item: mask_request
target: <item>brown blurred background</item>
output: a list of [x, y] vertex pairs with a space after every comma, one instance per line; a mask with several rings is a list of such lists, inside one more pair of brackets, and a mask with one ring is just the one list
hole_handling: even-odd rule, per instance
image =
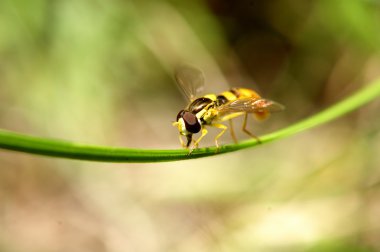
[[[284, 104], [287, 110], [272, 116], [267, 122], [250, 121], [250, 130], [260, 135], [284, 127], [313, 114], [349, 95], [380, 75], [380, 0], [324, 0], [310, 1], [292, 0], [190, 1], [168, 0], [156, 1], [6, 0], [0, 2], [0, 127], [22, 133], [94, 144], [140, 148], [180, 148], [177, 130], [171, 126], [177, 114], [186, 104], [173, 81], [173, 70], [181, 62], [191, 62], [205, 72], [208, 92], [221, 92], [232, 86], [253, 88], [266, 97]], [[333, 122], [275, 143], [221, 156], [188, 161], [154, 164], [110, 164], [50, 158], [0, 150], [0, 251], [190, 251], [380, 251], [380, 167], [379, 100], [363, 108]], [[212, 145], [216, 131], [212, 131], [201, 146]], [[227, 133], [221, 143], [232, 142]]]

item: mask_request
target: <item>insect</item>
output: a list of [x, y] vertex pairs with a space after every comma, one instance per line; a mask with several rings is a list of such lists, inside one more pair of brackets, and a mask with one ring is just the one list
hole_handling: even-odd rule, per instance
[[[225, 132], [229, 128], [222, 123], [229, 120], [231, 136], [236, 143], [237, 141], [233, 128], [232, 119], [240, 116], [244, 117], [242, 129], [246, 134], [260, 141], [258, 137], [251, 133], [246, 127], [248, 114], [253, 114], [257, 119], [262, 120], [267, 118], [271, 112], [275, 112], [283, 110], [284, 106], [276, 102], [262, 98], [253, 90], [245, 88], [233, 88], [220, 94], [209, 94], [199, 97], [198, 96], [204, 89], [204, 77], [202, 72], [198, 69], [188, 65], [184, 65], [175, 72], [175, 79], [177, 84], [188, 100], [189, 105], [178, 113], [176, 120], [173, 124], [179, 131], [179, 137], [182, 147], [189, 148], [192, 142], [194, 142], [190, 150], [191, 153], [194, 148], [197, 148], [199, 143], [208, 132], [207, 127], [214, 127], [222, 130], [215, 138], [215, 146], [219, 148], [218, 140]], [[196, 140], [193, 139], [193, 135], [201, 131], [201, 136]], [[187, 141], [185, 145], [182, 136], [185, 136]]]

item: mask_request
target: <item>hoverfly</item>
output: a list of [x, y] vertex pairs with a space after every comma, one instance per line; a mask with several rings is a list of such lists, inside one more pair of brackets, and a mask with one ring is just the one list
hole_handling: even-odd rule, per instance
[[[218, 140], [225, 132], [229, 128], [222, 122], [229, 121], [231, 135], [234, 141], [237, 142], [232, 123], [232, 119], [239, 116], [244, 116], [242, 130], [248, 135], [260, 141], [258, 137], [251, 133], [246, 127], [248, 114], [253, 114], [257, 119], [262, 120], [267, 118], [271, 112], [275, 112], [283, 110], [284, 106], [276, 102], [262, 98], [255, 91], [245, 88], [233, 88], [220, 94], [209, 94], [199, 97], [197, 96], [204, 90], [204, 77], [202, 72], [198, 69], [188, 65], [184, 65], [175, 72], [175, 79], [177, 84], [189, 101], [189, 105], [178, 113], [176, 120], [173, 124], [179, 131], [179, 138], [182, 146], [188, 149], [193, 141], [194, 145], [190, 148], [190, 152], [197, 147], [202, 138], [208, 133], [206, 126], [218, 128], [222, 131], [215, 137], [215, 146], [219, 148]], [[193, 139], [193, 135], [201, 131], [201, 136], [196, 140]], [[185, 136], [187, 141], [186, 145], [180, 136]]]

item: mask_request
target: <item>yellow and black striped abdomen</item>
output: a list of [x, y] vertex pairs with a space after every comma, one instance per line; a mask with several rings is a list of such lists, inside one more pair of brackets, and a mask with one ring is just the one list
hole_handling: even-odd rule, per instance
[[238, 99], [249, 98], [261, 98], [256, 92], [250, 89], [242, 88], [233, 88], [228, 91], [223, 92], [217, 96], [217, 105], [220, 106], [228, 102], [230, 102]]
[[[224, 92], [218, 95], [217, 98], [216, 102], [217, 106], [220, 106], [228, 102], [231, 102], [240, 99], [246, 99], [248, 98], [259, 99], [262, 97], [254, 91], [250, 89], [244, 88], [232, 88], [231, 90], [227, 91]], [[268, 117], [270, 113], [268, 111], [262, 110], [264, 111], [258, 111], [254, 112], [255, 117], [259, 120], [263, 120], [267, 118]]]
[[256, 92], [250, 89], [244, 88], [233, 88], [229, 91], [236, 95], [238, 99], [247, 98], [262, 98]]

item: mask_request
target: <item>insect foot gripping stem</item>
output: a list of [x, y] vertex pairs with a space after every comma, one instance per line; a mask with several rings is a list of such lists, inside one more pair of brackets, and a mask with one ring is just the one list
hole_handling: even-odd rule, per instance
[[194, 143], [190, 149], [189, 155], [190, 154], [193, 152], [193, 150], [198, 148], [199, 143], [202, 139], [208, 132], [207, 129], [203, 128], [202, 127], [201, 135]]
[[223, 130], [215, 137], [216, 152], [218, 152], [220, 147], [218, 143], [218, 139], [223, 135], [228, 128], [228, 127], [222, 124], [213, 124], [210, 126], [215, 127]]

